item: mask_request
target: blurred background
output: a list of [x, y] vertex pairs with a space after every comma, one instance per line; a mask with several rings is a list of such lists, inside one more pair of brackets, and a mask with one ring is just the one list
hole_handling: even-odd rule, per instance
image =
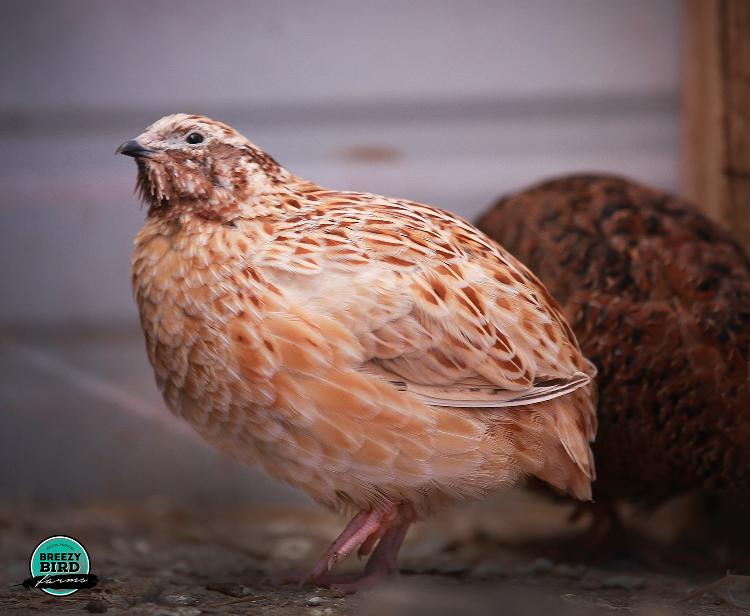
[[334, 188], [369, 191], [431, 203], [474, 219], [500, 194], [554, 174], [584, 170], [618, 172], [659, 188], [678, 189], [681, 5], [677, 0], [461, 1], [355, 3], [342, 0], [269, 2], [148, 0], [115, 3], [92, 0], [2, 1], [5, 31], [0, 41], [0, 172], [3, 240], [0, 244], [0, 499], [12, 502], [163, 498], [182, 503], [295, 502], [306, 498], [216, 453], [170, 416], [160, 400], [144, 350], [128, 279], [131, 243], [145, 216], [133, 194], [135, 168], [131, 160], [114, 156], [114, 149], [163, 115], [176, 112], [202, 113], [232, 124], [295, 173]]

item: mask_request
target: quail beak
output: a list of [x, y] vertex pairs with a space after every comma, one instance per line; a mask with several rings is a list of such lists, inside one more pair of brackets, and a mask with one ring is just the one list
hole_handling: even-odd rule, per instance
[[149, 158], [155, 151], [145, 147], [135, 140], [130, 140], [123, 143], [116, 149], [115, 154], [120, 154], [136, 158]]

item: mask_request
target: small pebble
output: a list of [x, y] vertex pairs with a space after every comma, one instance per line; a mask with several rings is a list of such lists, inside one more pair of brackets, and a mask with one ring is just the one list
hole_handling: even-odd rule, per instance
[[213, 582], [206, 585], [206, 589], [212, 591], [235, 597], [243, 597], [251, 594], [251, 589], [238, 583], [230, 582]]
[[333, 609], [329, 607], [323, 608], [317, 607], [310, 610], [310, 616], [331, 616], [333, 613]]
[[177, 607], [182, 606], [196, 605], [199, 601], [197, 597], [189, 595], [179, 594], [173, 594], [169, 595], [165, 595], [161, 597], [159, 602], [165, 605]]
[[322, 601], [321, 597], [317, 596], [310, 596], [306, 601], [306, 605], [309, 606], [317, 606], [321, 605]]
[[106, 613], [108, 609], [108, 604], [104, 600], [95, 598], [90, 600], [87, 604], [85, 608], [88, 612], [100, 614], [101, 613]]

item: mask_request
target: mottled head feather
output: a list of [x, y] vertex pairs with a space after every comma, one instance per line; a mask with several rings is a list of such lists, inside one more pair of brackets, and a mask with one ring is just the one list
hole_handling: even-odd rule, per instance
[[150, 206], [150, 216], [175, 217], [187, 211], [208, 219], [234, 219], [250, 206], [254, 199], [269, 192], [290, 176], [277, 162], [230, 126], [200, 115], [174, 114], [162, 118], [147, 128], [135, 141], [151, 153], [146, 156], [137, 156], [138, 173], [137, 188], [145, 202]]

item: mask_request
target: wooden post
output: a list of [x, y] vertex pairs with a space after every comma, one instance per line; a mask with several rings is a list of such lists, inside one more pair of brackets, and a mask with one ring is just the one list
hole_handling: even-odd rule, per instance
[[750, 0], [685, 0], [682, 160], [682, 188], [685, 195], [703, 209], [705, 213], [732, 231], [745, 247], [750, 249]]

